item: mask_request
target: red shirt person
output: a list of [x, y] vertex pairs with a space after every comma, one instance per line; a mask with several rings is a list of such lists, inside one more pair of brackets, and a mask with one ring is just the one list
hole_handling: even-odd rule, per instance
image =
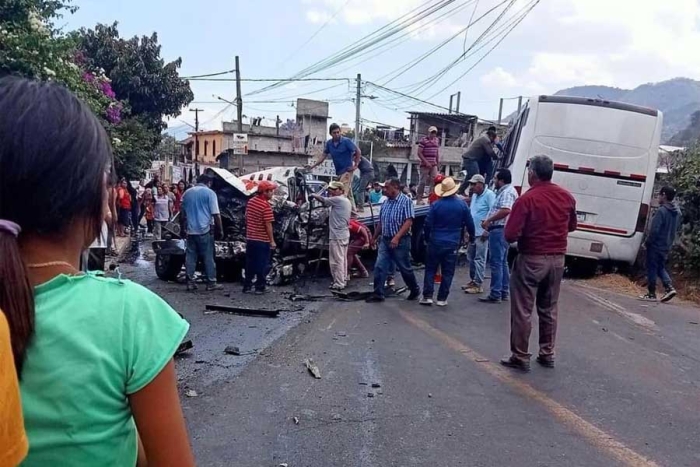
[[349, 277], [353, 267], [356, 267], [358, 271], [358, 277], [365, 278], [369, 277], [369, 274], [358, 255], [360, 251], [369, 247], [371, 238], [370, 233], [367, 227], [355, 219], [351, 219], [349, 223], [350, 241], [347, 254], [348, 276]]
[[245, 280], [243, 291], [245, 293], [252, 291], [254, 279], [255, 283], [256, 294], [264, 294], [266, 289], [266, 279], [269, 266], [271, 250], [276, 248], [273, 232], [274, 213], [269, 202], [277, 188], [277, 184], [269, 181], [261, 181], [258, 185], [258, 194], [247, 202], [245, 215], [246, 223], [246, 257]]
[[539, 319], [539, 339], [540, 347], [537, 362], [547, 368], [554, 368], [554, 347], [557, 328], [558, 300], [563, 273], [568, 234], [577, 229], [576, 203], [572, 195], [565, 189], [552, 183], [553, 162], [548, 156], [534, 156], [529, 163], [528, 178], [531, 188], [514, 203], [504, 231], [506, 241], [510, 243], [517, 242], [519, 252], [511, 277], [511, 356], [500, 361], [505, 366], [525, 371], [530, 369], [530, 356], [528, 346], [531, 329], [532, 306], [536, 306]]

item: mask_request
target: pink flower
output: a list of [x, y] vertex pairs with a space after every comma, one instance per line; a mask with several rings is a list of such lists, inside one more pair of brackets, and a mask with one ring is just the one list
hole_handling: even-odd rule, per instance
[[92, 73], [88, 72], [84, 72], [82, 76], [82, 78], [85, 82], [89, 83], [93, 83], [95, 79], [95, 77]]
[[121, 111], [122, 109], [121, 104], [117, 103], [118, 104], [112, 104], [107, 108], [106, 113], [106, 117], [109, 122], [116, 125], [121, 121]]
[[111, 99], [115, 99], [116, 95], [112, 89], [110, 83], [105, 81], [100, 84], [101, 90], [105, 95]]

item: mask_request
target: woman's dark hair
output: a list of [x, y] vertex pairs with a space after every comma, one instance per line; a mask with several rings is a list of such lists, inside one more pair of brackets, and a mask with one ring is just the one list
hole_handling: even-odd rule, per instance
[[[92, 236], [100, 232], [103, 216], [103, 198], [105, 194], [105, 182], [112, 163], [112, 152], [106, 132], [89, 108], [70, 92], [59, 84], [38, 82], [16, 77], [0, 77], [0, 191], [0, 219], [12, 221], [22, 228], [18, 238], [0, 229], [0, 307], [7, 317], [16, 367], [20, 375], [26, 351], [34, 330], [34, 298], [26, 267], [20, 254], [19, 243], [25, 235], [37, 235], [52, 238], [63, 235], [74, 220], [86, 220]], [[28, 189], [33, 196], [17, 196]]]

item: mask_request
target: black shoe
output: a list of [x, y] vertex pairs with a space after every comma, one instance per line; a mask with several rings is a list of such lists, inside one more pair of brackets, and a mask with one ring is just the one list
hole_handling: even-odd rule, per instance
[[530, 362], [521, 360], [511, 356], [512, 357], [501, 359], [500, 361], [501, 365], [510, 368], [518, 370], [525, 372], [530, 372]]
[[673, 299], [677, 294], [676, 290], [673, 288], [671, 288], [666, 291], [666, 293], [661, 297], [660, 302], [665, 303]]
[[377, 303], [384, 302], [385, 300], [385, 298], [381, 296], [374, 294], [370, 296], [365, 300], [368, 303]]
[[546, 368], [554, 368], [555, 366], [554, 359], [550, 357], [540, 356], [539, 355], [536, 359], [537, 363]]
[[418, 289], [416, 290], [411, 292], [407, 298], [408, 301], [414, 301], [419, 298], [420, 294], [420, 289]]
[[224, 286], [221, 284], [214, 283], [206, 286], [206, 291], [210, 291], [223, 290]]
[[488, 297], [483, 297], [479, 298], [479, 301], [483, 303], [489, 303], [494, 304], [499, 303], [502, 301], [500, 299], [494, 298], [490, 296], [486, 296]]

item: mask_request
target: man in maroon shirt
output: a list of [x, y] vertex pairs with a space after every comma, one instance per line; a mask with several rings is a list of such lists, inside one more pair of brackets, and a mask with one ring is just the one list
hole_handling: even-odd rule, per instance
[[506, 242], [518, 242], [518, 254], [511, 277], [511, 356], [500, 361], [502, 365], [524, 371], [530, 371], [530, 355], [528, 346], [531, 329], [532, 307], [536, 306], [539, 319], [539, 354], [536, 360], [541, 366], [554, 368], [554, 348], [557, 326], [558, 300], [563, 272], [568, 233], [576, 230], [577, 222], [575, 199], [568, 191], [552, 183], [553, 162], [548, 156], [540, 155], [529, 160], [528, 179], [531, 188], [515, 202], [504, 231]]

